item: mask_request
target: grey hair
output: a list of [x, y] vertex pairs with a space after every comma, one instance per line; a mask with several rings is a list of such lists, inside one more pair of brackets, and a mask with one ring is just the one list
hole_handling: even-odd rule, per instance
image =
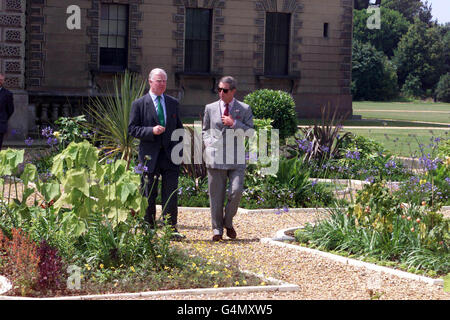
[[237, 88], [237, 83], [236, 79], [230, 76], [225, 76], [220, 79], [219, 83], [228, 83], [230, 87], [231, 91], [232, 90]]
[[164, 70], [159, 68], [156, 68], [152, 70], [151, 71], [149, 75], [149, 80], [151, 80], [154, 75], [159, 74], [163, 74], [165, 77], [167, 81], [167, 74]]

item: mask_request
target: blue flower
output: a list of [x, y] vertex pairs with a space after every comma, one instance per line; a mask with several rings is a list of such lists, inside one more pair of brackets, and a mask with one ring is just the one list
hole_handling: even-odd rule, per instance
[[53, 135], [53, 131], [51, 127], [44, 127], [46, 128], [42, 129], [42, 134], [43, 136], [48, 138], [52, 136]]
[[32, 146], [32, 145], [34, 141], [31, 137], [29, 137], [25, 140], [25, 144], [28, 146]]
[[51, 146], [56, 145], [58, 142], [57, 138], [52, 137], [48, 137], [47, 142], [48, 145]]
[[135, 173], [139, 174], [143, 174], [143, 173], [148, 171], [148, 167], [141, 163], [139, 163], [134, 169]]

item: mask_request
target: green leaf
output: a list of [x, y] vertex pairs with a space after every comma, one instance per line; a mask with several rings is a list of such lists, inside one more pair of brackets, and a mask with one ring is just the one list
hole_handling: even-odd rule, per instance
[[21, 176], [21, 178], [26, 189], [27, 187], [28, 189], [28, 183], [31, 181], [35, 181], [35, 180], [37, 176], [37, 169], [35, 165], [28, 163], [27, 163], [24, 168], [24, 170]]
[[80, 169], [82, 170], [70, 170], [66, 173], [67, 177], [67, 178], [64, 185], [64, 189], [69, 188], [70, 190], [73, 189], [77, 189], [83, 193], [86, 197], [89, 197], [89, 191], [88, 176], [86, 172], [87, 171]]

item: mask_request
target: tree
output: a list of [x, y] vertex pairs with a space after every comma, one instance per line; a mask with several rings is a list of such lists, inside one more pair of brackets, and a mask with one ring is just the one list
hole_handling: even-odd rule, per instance
[[444, 63], [444, 47], [442, 43], [438, 28], [434, 27], [429, 27], [416, 17], [415, 23], [411, 25], [407, 33], [402, 37], [394, 54], [394, 60], [398, 70], [399, 82], [402, 86], [410, 73], [419, 78], [422, 85], [422, 89], [425, 93], [429, 89], [433, 89], [440, 77]]
[[353, 38], [364, 43], [370, 42], [377, 50], [382, 51], [389, 57], [394, 56], [394, 51], [397, 47], [398, 43], [403, 35], [408, 31], [410, 24], [402, 14], [394, 10], [386, 8], [381, 8], [381, 29], [368, 29], [366, 24], [368, 19], [371, 14], [364, 10], [355, 10], [354, 15]]
[[450, 102], [450, 73], [445, 73], [447, 74], [442, 75], [439, 82], [438, 81], [437, 87], [435, 93], [436, 98], [438, 101], [449, 102]]
[[428, 5], [428, 0], [425, 0], [425, 4], [420, 0], [381, 0], [381, 7], [383, 7], [395, 10], [401, 13], [411, 23], [413, 23], [415, 18], [419, 18], [423, 22], [429, 24], [431, 23], [432, 16], [431, 11], [431, 5]]
[[389, 100], [398, 96], [397, 76], [395, 67], [382, 52], [377, 50], [373, 45], [356, 40], [353, 44], [352, 85], [352, 95], [355, 100]]

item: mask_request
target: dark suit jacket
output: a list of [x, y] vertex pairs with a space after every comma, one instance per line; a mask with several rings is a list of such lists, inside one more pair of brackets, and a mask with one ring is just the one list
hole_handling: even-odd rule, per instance
[[0, 133], [5, 133], [7, 130], [7, 123], [14, 111], [13, 96], [11, 92], [4, 88], [0, 89]]
[[[166, 126], [165, 132], [161, 135], [153, 135], [153, 127], [159, 124], [156, 108], [150, 95], [148, 94], [134, 101], [131, 110], [128, 131], [130, 135], [140, 140], [139, 149], [139, 161], [147, 166], [149, 174], [155, 172], [156, 162], [158, 158], [159, 152], [165, 152], [168, 158], [171, 159], [171, 154], [173, 147], [181, 141], [171, 141], [171, 137], [174, 130], [183, 128], [178, 109], [179, 102], [174, 98], [165, 94], [163, 95], [166, 107]], [[145, 159], [146, 155], [150, 156], [150, 160]], [[175, 168], [179, 166], [172, 163]]]

